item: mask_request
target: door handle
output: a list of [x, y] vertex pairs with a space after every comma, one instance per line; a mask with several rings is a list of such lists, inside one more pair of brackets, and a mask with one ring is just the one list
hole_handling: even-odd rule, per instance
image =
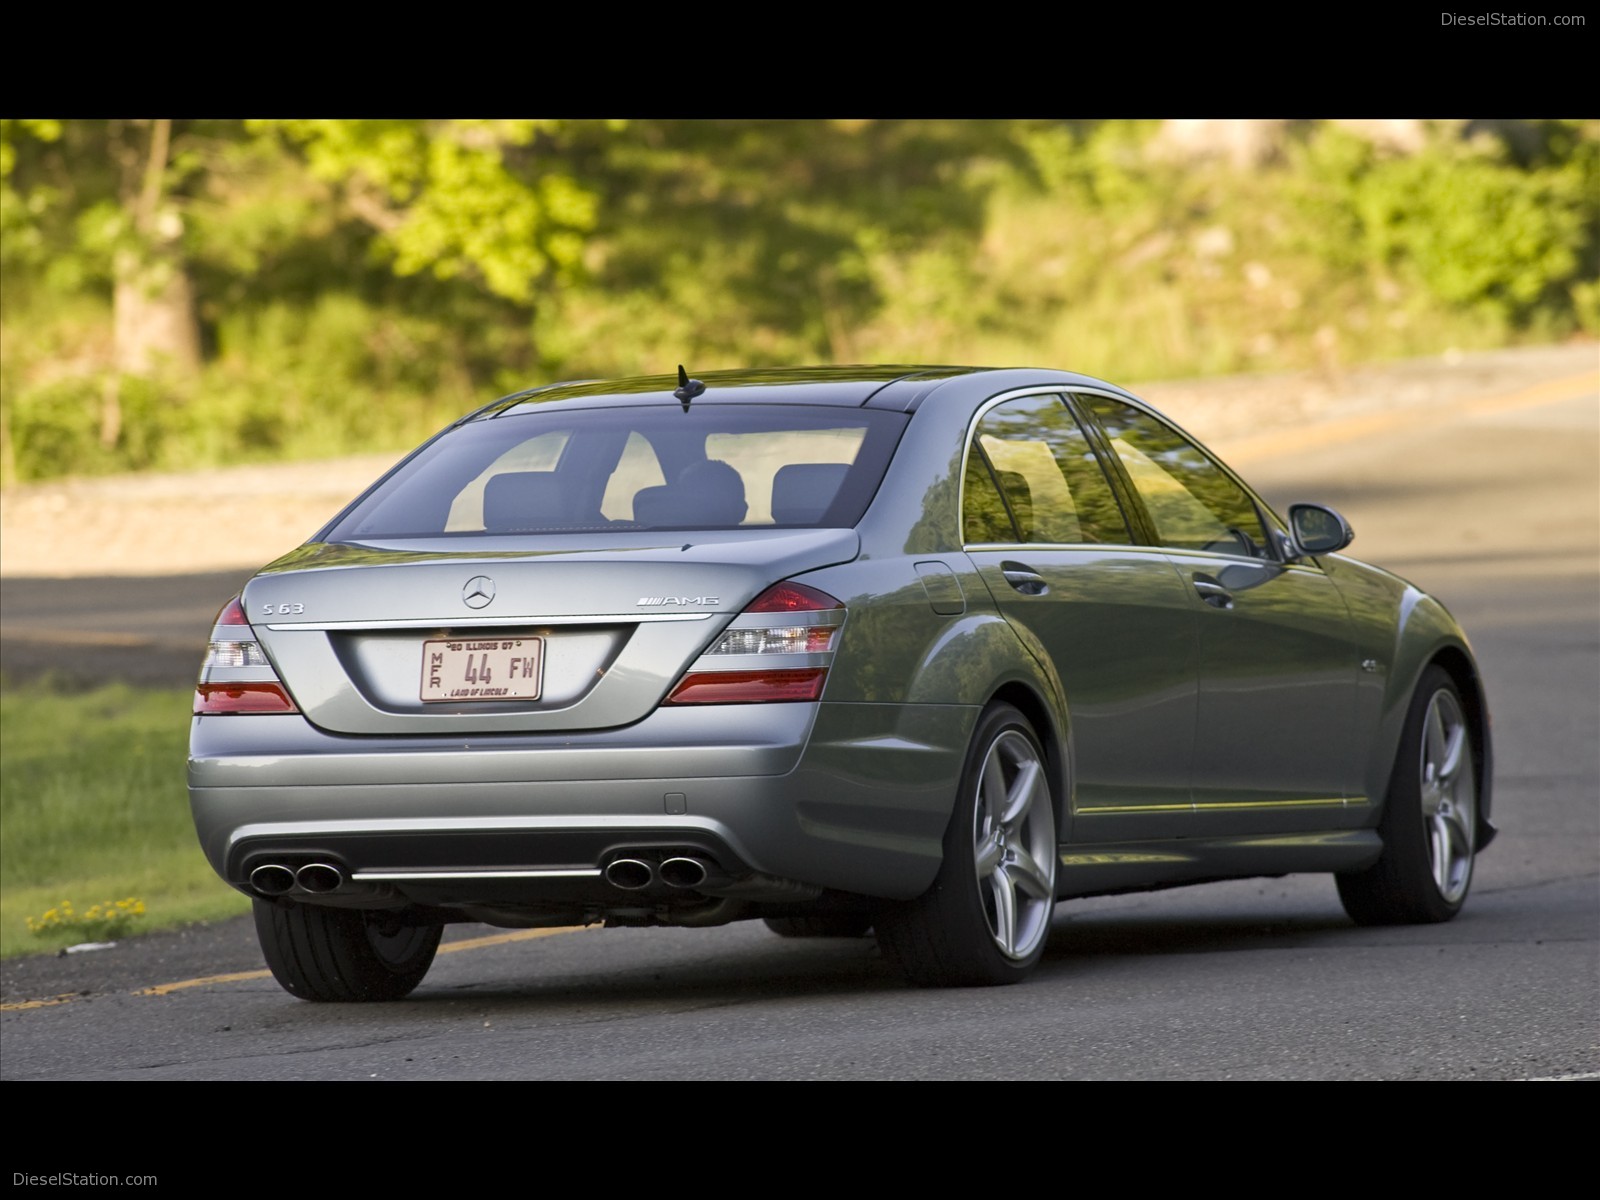
[[1008, 561], [1001, 564], [1001, 571], [1008, 584], [1023, 595], [1042, 595], [1048, 593], [1048, 586], [1044, 577], [1022, 563]]
[[1215, 608], [1226, 610], [1233, 607], [1233, 598], [1230, 592], [1214, 578], [1208, 575], [1196, 573], [1192, 578], [1194, 589], [1203, 602]]

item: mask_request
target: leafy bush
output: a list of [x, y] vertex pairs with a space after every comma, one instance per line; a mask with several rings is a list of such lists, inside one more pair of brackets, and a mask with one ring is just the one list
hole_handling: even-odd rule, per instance
[[1573, 292], [1595, 278], [1600, 247], [1600, 144], [1591, 132], [1557, 125], [1546, 134], [1561, 159], [1524, 166], [1514, 161], [1508, 144], [1489, 136], [1440, 138], [1416, 154], [1383, 156], [1374, 146], [1339, 130], [1323, 130], [1300, 160], [1307, 170], [1307, 187], [1322, 193], [1307, 209], [1319, 218], [1321, 235], [1310, 243], [1328, 261], [1388, 272], [1416, 281], [1434, 299], [1451, 308], [1479, 308], [1511, 327], [1527, 327], [1542, 318], [1555, 328], [1582, 326], [1589, 320]]

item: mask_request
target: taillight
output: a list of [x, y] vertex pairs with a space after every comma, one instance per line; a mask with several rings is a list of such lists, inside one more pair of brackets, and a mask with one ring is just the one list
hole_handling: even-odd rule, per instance
[[194, 706], [194, 715], [234, 715], [256, 713], [293, 713], [299, 711], [280, 682], [243, 683], [201, 683], [197, 684]]
[[245, 616], [238, 596], [224, 606], [215, 620], [206, 656], [201, 667], [195, 693], [193, 711], [195, 715], [232, 715], [299, 712], [257, 639]]
[[844, 604], [830, 595], [810, 586], [791, 582], [782, 582], [767, 589], [744, 610], [745, 614], [788, 612], [839, 611], [841, 621], [845, 608]]
[[666, 702], [675, 705], [812, 701], [820, 697], [827, 672], [825, 667], [799, 669], [784, 669], [730, 672], [695, 672], [686, 676]]
[[227, 602], [219, 612], [214, 622], [214, 626], [240, 626], [249, 627], [249, 623], [242, 609], [241, 596], [235, 596]]
[[803, 584], [784, 582], [769, 588], [749, 604], [698, 660], [663, 702], [667, 705], [796, 702], [819, 700], [846, 614], [845, 605], [826, 593]]

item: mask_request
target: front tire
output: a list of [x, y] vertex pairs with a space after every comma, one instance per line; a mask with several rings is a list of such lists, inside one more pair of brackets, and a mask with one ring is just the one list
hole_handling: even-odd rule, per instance
[[1378, 831], [1385, 847], [1380, 858], [1369, 870], [1337, 876], [1340, 898], [1349, 916], [1361, 925], [1421, 924], [1445, 922], [1455, 916], [1464, 903], [1472, 878], [1478, 803], [1473, 737], [1459, 693], [1446, 671], [1436, 665], [1425, 670], [1412, 699]]
[[1043, 956], [1053, 913], [1057, 853], [1053, 797], [1042, 749], [1029, 721], [1014, 707], [999, 702], [984, 711], [970, 747], [953, 814], [944, 841], [942, 865], [931, 888], [915, 900], [881, 907], [873, 922], [883, 954], [917, 986], [983, 986], [1021, 982]]
[[259, 941], [268, 965], [281, 987], [304, 1000], [327, 1002], [390, 1001], [405, 997], [419, 984], [433, 962], [443, 929], [438, 925], [405, 925], [389, 913], [293, 903], [285, 904], [256, 899], [253, 912]]

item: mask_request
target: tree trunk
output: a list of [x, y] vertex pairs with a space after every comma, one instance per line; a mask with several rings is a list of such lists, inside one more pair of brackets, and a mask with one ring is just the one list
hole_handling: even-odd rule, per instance
[[200, 362], [199, 341], [193, 291], [180, 254], [174, 249], [153, 246], [146, 252], [120, 251], [115, 262], [114, 314], [114, 355], [118, 372], [145, 376], [164, 366], [189, 375], [197, 370]]
[[114, 341], [116, 365], [123, 372], [143, 375], [163, 365], [189, 374], [198, 369], [200, 359], [198, 329], [193, 292], [182, 253], [183, 217], [174, 205], [164, 200], [172, 121], [165, 119], [150, 121], [147, 147], [142, 155], [131, 137], [122, 143], [123, 201], [134, 235], [116, 255], [114, 263]]
[[192, 376], [200, 365], [199, 333], [193, 292], [181, 249], [182, 218], [175, 206], [163, 203], [171, 136], [171, 119], [150, 120], [147, 146], [141, 153], [137, 131], [129, 130], [110, 141], [122, 171], [121, 197], [133, 235], [113, 259], [113, 364], [116, 372], [103, 390], [100, 420], [100, 442], [109, 449], [119, 441], [123, 424], [119, 379], [123, 375], [150, 375], [162, 370]]

